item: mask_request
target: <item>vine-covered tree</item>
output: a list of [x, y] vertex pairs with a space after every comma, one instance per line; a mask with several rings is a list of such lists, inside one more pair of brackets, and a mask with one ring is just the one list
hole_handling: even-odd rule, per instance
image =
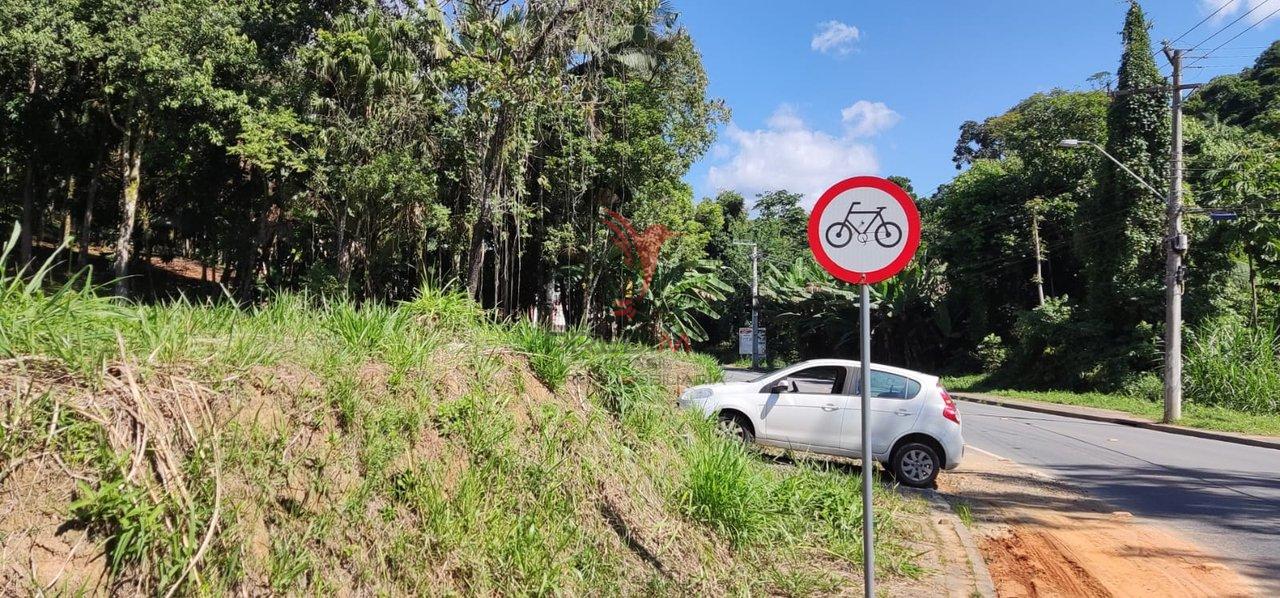
[[[1097, 191], [1082, 205], [1081, 214], [1091, 225], [1077, 229], [1076, 244], [1085, 260], [1088, 284], [1086, 300], [1094, 317], [1106, 325], [1111, 332], [1130, 334], [1140, 322], [1156, 322], [1162, 310], [1162, 242], [1165, 228], [1164, 201], [1119, 167], [1103, 159], [1099, 170]], [[1140, 5], [1134, 0], [1129, 6], [1122, 35], [1124, 49], [1117, 74], [1118, 95], [1108, 107], [1106, 151], [1128, 167], [1143, 180], [1156, 185], [1167, 174], [1170, 135], [1167, 93], [1148, 90], [1168, 85], [1154, 62], [1145, 15]]]

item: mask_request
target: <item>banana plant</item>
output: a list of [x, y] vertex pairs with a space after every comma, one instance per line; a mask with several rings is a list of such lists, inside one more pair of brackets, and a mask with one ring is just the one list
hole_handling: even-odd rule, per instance
[[691, 343], [705, 340], [708, 335], [698, 322], [697, 317], [720, 318], [716, 306], [732, 291], [732, 287], [721, 279], [714, 262], [707, 260], [664, 258], [659, 259], [648, 286], [648, 292], [634, 303], [634, 316], [626, 327], [628, 331], [638, 334], [671, 349], [689, 349]]

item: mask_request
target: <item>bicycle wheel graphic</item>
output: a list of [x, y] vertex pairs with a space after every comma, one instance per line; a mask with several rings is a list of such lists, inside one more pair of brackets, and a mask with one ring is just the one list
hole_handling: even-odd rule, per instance
[[891, 222], [883, 222], [875, 229], [875, 239], [877, 243], [883, 247], [888, 248], [894, 247], [901, 242], [903, 237], [901, 228], [898, 224]]
[[825, 236], [829, 245], [835, 248], [840, 248], [845, 246], [853, 239], [853, 231], [852, 226], [845, 221], [832, 223], [826, 230]]

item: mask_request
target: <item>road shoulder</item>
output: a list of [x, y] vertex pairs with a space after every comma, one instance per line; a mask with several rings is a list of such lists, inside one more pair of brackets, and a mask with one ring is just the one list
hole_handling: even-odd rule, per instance
[[1056, 404], [973, 392], [950, 392], [953, 397], [960, 400], [1067, 417], [1112, 423], [1155, 430], [1169, 433], [1215, 440], [1237, 444], [1280, 450], [1280, 437], [1256, 436], [1186, 427], [1161, 423], [1123, 412], [1092, 407]]
[[1253, 596], [1254, 589], [1247, 580], [1201, 548], [1165, 528], [1113, 508], [1035, 470], [981, 451], [972, 451], [960, 468], [939, 478], [941, 496], [954, 505], [964, 505], [972, 514], [972, 531], [1000, 596], [1073, 595], [1085, 596], [1156, 595]]

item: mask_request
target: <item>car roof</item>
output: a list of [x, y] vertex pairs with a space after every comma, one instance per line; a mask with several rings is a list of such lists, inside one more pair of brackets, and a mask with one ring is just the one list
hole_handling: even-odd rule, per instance
[[[853, 360], [825, 358], [826, 359], [816, 359], [792, 364], [788, 369], [799, 367], [830, 366], [840, 366], [856, 368], [861, 368], [861, 362]], [[890, 373], [896, 374], [921, 380], [936, 379], [936, 376], [916, 371], [889, 365], [879, 364], [873, 362], [871, 366], [873, 369]]]

